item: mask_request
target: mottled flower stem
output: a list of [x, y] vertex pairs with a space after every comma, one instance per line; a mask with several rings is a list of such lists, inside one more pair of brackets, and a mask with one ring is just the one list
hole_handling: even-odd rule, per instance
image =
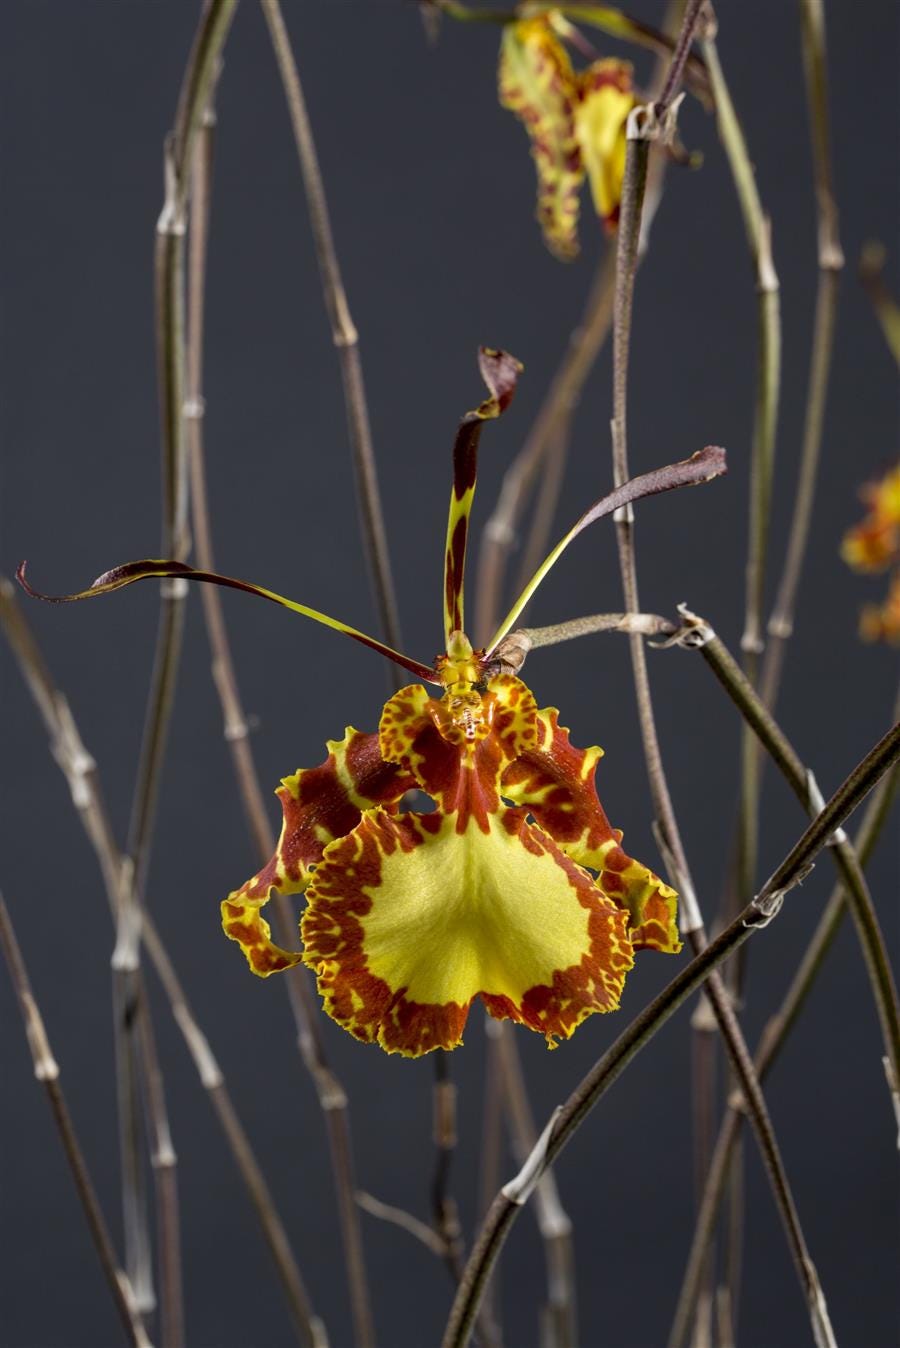
[[[180, 1030], [203, 1087], [207, 1091], [277, 1267], [300, 1342], [308, 1348], [320, 1348], [326, 1341], [321, 1321], [312, 1313], [302, 1278], [267, 1184], [230, 1098], [223, 1075], [208, 1040], [194, 1016], [168, 953], [148, 911], [142, 913], [141, 938], [169, 1001], [172, 1015]], [[97, 858], [114, 922], [121, 902], [123, 862], [103, 799], [97, 764], [84, 745], [66, 699], [58, 689], [16, 601], [13, 585], [0, 575], [0, 623], [44, 723], [53, 756], [68, 783], [74, 805]]]
[[[295, 1024], [300, 1055], [314, 1085], [327, 1135], [358, 1342], [362, 1348], [375, 1342], [359, 1218], [356, 1203], [347, 1095], [328, 1063], [319, 1026], [319, 1013], [308, 972], [299, 968], [287, 972], [284, 983]], [[209, 103], [197, 139], [193, 165], [191, 225], [188, 260], [187, 311], [187, 396], [185, 405], [191, 476], [191, 511], [196, 557], [201, 568], [215, 570], [205, 464], [203, 380], [204, 304], [215, 116]], [[249, 738], [249, 720], [242, 702], [220, 596], [212, 586], [202, 587], [204, 617], [212, 658], [212, 675], [222, 709], [223, 729], [251, 838], [261, 865], [271, 857], [275, 844]], [[280, 894], [275, 897], [276, 926], [282, 943], [288, 947], [296, 940], [296, 921], [289, 898]], [[283, 1241], [276, 1235], [266, 1236], [274, 1253], [281, 1250]]]
[[52, 1051], [38, 1004], [34, 996], [11, 916], [0, 894], [0, 942], [23, 1018], [36, 1079], [43, 1085], [100, 1263], [129, 1342], [135, 1348], [151, 1348], [127, 1275], [121, 1270], [72, 1120], [60, 1081], [60, 1070]]
[[[672, 1015], [740, 945], [775, 918], [787, 893], [808, 874], [811, 863], [833, 834], [900, 757], [900, 723], [896, 724], [870, 751], [844, 781], [753, 900], [650, 1002], [588, 1073], [561, 1108], [550, 1119], [527, 1168], [498, 1193], [474, 1245], [443, 1337], [443, 1348], [465, 1348], [488, 1275], [511, 1228], [531, 1194], [535, 1180], [554, 1161], [608, 1089]], [[800, 1271], [817, 1344], [835, 1344], [814, 1268], [807, 1258]]]
[[[697, 1300], [702, 1271], [725, 1190], [731, 1155], [741, 1131], [743, 1120], [742, 1098], [738, 1096], [730, 1101], [713, 1149], [685, 1273], [667, 1348], [683, 1348]], [[813, 986], [846, 912], [846, 891], [839, 881], [832, 893], [780, 1007], [769, 1019], [759, 1042], [754, 1061], [760, 1081], [764, 1080], [794, 1025]], [[873, 793], [853, 844], [861, 867], [866, 865], [874, 849], [900, 782], [900, 771], [896, 766], [881, 780]]]
[[[674, 109], [663, 97], [655, 106], [635, 109], [629, 117], [626, 161], [618, 235], [616, 292], [613, 332], [613, 405], [612, 442], [614, 477], [618, 484], [628, 479], [626, 414], [628, 366], [632, 305], [649, 143], [671, 134]], [[745, 1097], [772, 1190], [807, 1299], [816, 1317], [814, 1295], [821, 1297], [767, 1108], [728, 992], [718, 972], [711, 971], [706, 990], [733, 1069]], [[629, 641], [642, 740], [661, 843], [676, 887], [682, 894], [682, 928], [697, 956], [706, 948], [707, 939], [663, 768], [642, 639], [631, 633]], [[627, 611], [639, 612], [632, 511], [617, 511], [616, 525], [621, 575]], [[688, 49], [701, 8], [688, 4], [676, 52]], [[678, 85], [668, 79], [665, 86], [670, 98]], [[823, 1304], [821, 1322], [828, 1321]]]
[[[359, 347], [359, 337], [349, 309], [333, 237], [326, 196], [315, 143], [296, 62], [279, 0], [261, 0], [286, 96], [300, 164], [333, 342], [338, 352], [357, 487], [357, 496], [367, 556], [384, 638], [394, 649], [403, 649], [397, 605], [383, 515]], [[395, 688], [401, 678], [393, 665], [386, 666]]]
[[[159, 625], [133, 802], [112, 965], [123, 1194], [126, 1235], [126, 1263], [140, 1307], [153, 1307], [153, 1293], [149, 1254], [148, 1215], [143, 1189], [138, 1071], [143, 1073], [156, 1190], [161, 1292], [161, 1336], [170, 1348], [180, 1348], [184, 1337], [176, 1158], [169, 1129], [160, 1069], [146, 999], [142, 994], [140, 975], [140, 921], [159, 785], [175, 691], [183, 632], [185, 587], [177, 581], [162, 587]], [[183, 318], [184, 241], [192, 147], [238, 0], [206, 0], [185, 70], [172, 134], [166, 141], [164, 159], [165, 199], [156, 229], [155, 260], [157, 344], [162, 453], [162, 548], [167, 554], [181, 558], [188, 549], [187, 467], [183, 429], [184, 345]]]

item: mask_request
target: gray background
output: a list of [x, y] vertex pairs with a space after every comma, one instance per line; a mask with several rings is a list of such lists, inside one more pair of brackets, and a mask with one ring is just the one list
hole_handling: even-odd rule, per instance
[[[407, 649], [427, 660], [440, 642], [440, 571], [453, 427], [481, 393], [473, 359], [478, 342], [507, 346], [527, 364], [514, 409], [485, 435], [476, 529], [535, 413], [581, 305], [601, 239], [585, 210], [583, 259], [566, 269], [547, 254], [533, 222], [533, 173], [522, 128], [495, 103], [496, 32], [448, 25], [429, 51], [413, 4], [333, 2], [287, 6], [319, 144], [354, 317], [359, 325]], [[116, 562], [157, 552], [159, 503], [151, 242], [161, 199], [160, 148], [173, 111], [197, 7], [164, 0], [5, 0], [1, 75], [3, 571], [27, 554], [36, 585], [72, 590]], [[374, 631], [375, 621], [356, 525], [344, 416], [283, 100], [260, 12], [246, 0], [233, 27], [221, 89], [208, 309], [207, 438], [218, 564]], [[707, 159], [700, 173], [672, 172], [636, 299], [631, 430], [635, 472], [716, 442], [728, 446], [732, 471], [724, 482], [639, 508], [638, 544], [644, 606], [667, 614], [680, 599], [707, 615], [734, 648], [740, 635], [755, 353], [754, 293], [738, 211], [710, 118], [688, 103], [682, 133]], [[893, 367], [853, 274], [863, 240], [896, 238], [896, 6], [828, 4], [836, 170], [847, 259], [821, 491], [780, 712], [827, 795], [889, 723], [897, 661], [856, 641], [857, 606], [884, 586], [851, 576], [837, 557], [841, 533], [859, 514], [854, 490], [895, 454], [897, 422]], [[255, 868], [232, 781], [195, 593], [161, 802], [149, 898], [277, 1194], [303, 1270], [337, 1346], [351, 1339], [321, 1117], [296, 1054], [282, 986], [255, 981], [218, 929], [218, 900]], [[896, 1150], [874, 1015], [853, 933], [843, 931], [767, 1093], [841, 1343], [884, 1348], [896, 1338]], [[29, 700], [3, 650], [3, 888], [16, 920], [89, 1161], [117, 1238], [117, 1153], [109, 1006], [111, 933], [95, 865]], [[665, 1338], [691, 1232], [688, 1011], [665, 1028], [574, 1140], [557, 1172], [575, 1226], [583, 1345], [649, 1348]], [[0, 977], [2, 1041], [0, 1335], [3, 1344], [95, 1348], [121, 1339], [29, 1061], [6, 979]], [[816, 272], [814, 213], [795, 5], [720, 5], [722, 55], [759, 169], [783, 285], [785, 358], [774, 541], [779, 562], [798, 453]], [[154, 1002], [180, 1168], [189, 1342], [209, 1348], [289, 1343], [291, 1337], [278, 1286], [224, 1145], [163, 1001]], [[377, 656], [268, 606], [224, 597], [263, 784], [321, 758], [324, 738], [376, 723], [386, 683]], [[93, 753], [119, 834], [126, 826], [159, 602], [151, 585], [94, 605], [27, 611]], [[705, 913], [718, 902], [736, 795], [737, 717], [699, 661], [684, 653], [649, 655], [671, 784]], [[540, 702], [558, 704], [577, 744], [603, 743], [600, 794], [632, 853], [657, 866], [625, 642], [608, 637], [533, 656], [526, 671]], [[427, 1216], [432, 1068], [361, 1046], [326, 1022], [327, 1049], [350, 1092], [359, 1184]], [[451, 1295], [444, 1268], [404, 1233], [363, 1218], [381, 1344], [417, 1348], [437, 1339]], [[770, 1196], [751, 1145], [741, 1342], [753, 1348], [785, 1348], [808, 1341], [803, 1309]], [[629, 981], [620, 1016], [593, 1019], [552, 1056], [528, 1033], [517, 1033], [537, 1114], [544, 1117], [681, 962], [647, 955]], [[753, 942], [746, 1028], [752, 1041], [779, 1000], [833, 881], [825, 858], [773, 928]], [[613, 531], [604, 526], [581, 539], [542, 590], [533, 618], [546, 622], [619, 605]], [[591, 379], [578, 415], [558, 531], [608, 486], [609, 357]], [[459, 1148], [452, 1178], [469, 1234], [475, 1217], [484, 1041], [478, 1012], [451, 1066], [461, 1087]], [[543, 1259], [528, 1215], [510, 1239], [502, 1278], [508, 1344], [534, 1344]], [[763, 820], [759, 878], [774, 868], [803, 826], [795, 799], [769, 774]], [[885, 932], [897, 953], [897, 847], [887, 839], [870, 873]]]

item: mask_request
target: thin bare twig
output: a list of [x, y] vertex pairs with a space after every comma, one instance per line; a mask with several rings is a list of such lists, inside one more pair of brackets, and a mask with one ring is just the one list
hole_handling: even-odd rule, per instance
[[[218, 1117], [276, 1263], [300, 1342], [313, 1348], [325, 1343], [324, 1328], [310, 1309], [308, 1296], [280, 1219], [248, 1138], [232, 1105], [222, 1073], [206, 1037], [196, 1021], [170, 959], [148, 911], [143, 913], [141, 937], [170, 1002], [170, 1009]], [[53, 755], [68, 782], [76, 810], [97, 857], [114, 921], [121, 902], [123, 864], [101, 793], [97, 765], [84, 746], [65, 697], [58, 690], [16, 602], [12, 584], [0, 576], [0, 622], [44, 722]]]
[[[575, 1348], [578, 1343], [574, 1252], [571, 1222], [561, 1203], [555, 1177], [549, 1169], [538, 1180], [535, 1192], [536, 1219], [543, 1242], [547, 1269], [547, 1303], [542, 1309], [540, 1343], [546, 1348]], [[538, 1143], [538, 1132], [527, 1094], [521, 1061], [509, 1024], [499, 1021], [501, 1032], [498, 1038], [498, 1060], [502, 1072], [514, 1157], [521, 1167]]]
[[[900, 1115], [900, 1010], [890, 962], [877, 917], [856, 853], [845, 835], [838, 833], [829, 843], [839, 875], [846, 889], [847, 901], [856, 924], [858, 937], [864, 956], [885, 1045], [895, 1111]], [[805, 808], [813, 818], [821, 807], [821, 797], [812, 771], [803, 764], [790, 743], [721, 640], [703, 622], [704, 638], [701, 654], [738, 708], [745, 721], [778, 766]]]
[[[812, 862], [834, 832], [900, 757], [900, 722], [872, 748], [848, 776], [749, 905], [681, 971], [637, 1017], [585, 1077], [563, 1106], [551, 1116], [525, 1168], [498, 1193], [473, 1247], [444, 1334], [442, 1348], [465, 1348], [488, 1276], [510, 1230], [544, 1170], [553, 1163], [602, 1096], [659, 1029], [718, 966], [752, 935], [770, 924], [780, 910], [786, 894], [808, 874]], [[804, 1289], [818, 1344], [835, 1344], [814, 1266], [809, 1262], [804, 1268]]]
[[[504, 1140], [505, 1090], [499, 1061], [500, 1053], [497, 1040], [505, 1027], [505, 1022], [496, 1020], [485, 1012], [484, 1018], [485, 1034], [484, 1085], [482, 1095], [482, 1120], [479, 1155], [477, 1222], [482, 1222], [502, 1181], [502, 1166], [505, 1155]], [[503, 1329], [500, 1290], [500, 1269], [496, 1266], [487, 1284], [481, 1310], [481, 1321], [490, 1325], [497, 1343], [502, 1345]]]
[[[671, 100], [678, 85], [667, 79], [665, 89], [669, 95], [652, 108], [638, 108], [630, 115], [618, 238], [613, 360], [613, 393], [614, 413], [612, 430], [614, 478], [618, 484], [628, 479], [626, 414], [628, 365], [632, 304], [649, 141], [670, 135]], [[727, 992], [717, 972], [713, 971], [707, 983], [709, 999], [734, 1070], [744, 1093], [773, 1192], [814, 1324], [820, 1321], [817, 1298], [821, 1296], [765, 1102], [754, 1073], [750, 1056]], [[687, 908], [683, 928], [698, 956], [706, 947], [706, 936], [664, 773], [641, 638], [633, 633], [629, 639], [642, 739], [661, 842], [668, 855], [676, 887], [681, 891], [683, 908]], [[617, 512], [617, 542], [627, 611], [639, 612], [632, 515], [629, 511]], [[676, 52], [687, 52], [700, 12], [700, 6], [688, 5]]]
[[[327, 1061], [319, 1025], [319, 1014], [307, 971], [299, 968], [286, 973], [284, 983], [295, 1022], [299, 1052], [314, 1084], [326, 1129], [359, 1343], [364, 1348], [374, 1342], [359, 1217], [354, 1198], [355, 1188], [347, 1095]], [[214, 119], [209, 108], [197, 144], [188, 275], [187, 402], [192, 498], [192, 520], [197, 558], [201, 568], [212, 571], [215, 567], [206, 480], [203, 423], [205, 407], [202, 382], [203, 316]], [[212, 655], [212, 674], [223, 712], [224, 732], [254, 847], [262, 865], [270, 858], [275, 845], [249, 739], [249, 722], [241, 698], [220, 597], [212, 587], [203, 587], [204, 617]], [[275, 922], [281, 941], [289, 946], [296, 936], [296, 922], [289, 898], [280, 894], [275, 897]]]
[[60, 1082], [60, 1070], [54, 1057], [39, 1008], [33, 993], [11, 918], [4, 899], [0, 893], [0, 942], [22, 1014], [36, 1078], [44, 1087], [73, 1179], [102, 1269], [129, 1341], [136, 1348], [151, 1348], [128, 1278], [120, 1267], [74, 1127]]
[[[381, 503], [360, 355], [358, 334], [351, 317], [334, 242], [322, 176], [295, 57], [278, 0], [261, 0], [286, 96], [300, 164], [333, 341], [339, 357], [357, 485], [357, 497], [367, 554], [384, 638], [393, 649], [402, 649], [399, 619]], [[390, 677], [396, 682], [398, 676], [393, 666], [389, 666]]]
[[448, 1056], [442, 1049], [433, 1054], [435, 1076], [433, 1088], [433, 1138], [435, 1154], [431, 1188], [431, 1205], [434, 1228], [442, 1243], [442, 1257], [456, 1286], [461, 1275], [464, 1252], [462, 1233], [456, 1204], [449, 1190], [449, 1175], [456, 1144], [456, 1087], [451, 1078]]
[[[171, 716], [181, 645], [186, 587], [177, 580], [162, 587], [159, 625], [131, 816], [113, 963], [113, 976], [126, 1234], [126, 1263], [141, 1305], [152, 1301], [148, 1251], [147, 1216], [140, 1165], [140, 1134], [137, 1092], [137, 1058], [141, 1056], [156, 1181], [160, 1256], [162, 1337], [171, 1348], [180, 1348], [184, 1335], [176, 1165], [148, 1009], [140, 988], [140, 919], [159, 784]], [[206, 0], [183, 78], [173, 132], [167, 141], [164, 155], [165, 199], [156, 230], [155, 263], [158, 371], [162, 446], [162, 549], [170, 556], [183, 558], [189, 545], [187, 475], [184, 436], [184, 339], [183, 306], [184, 239], [193, 144], [238, 0]]]
[[839, 237], [839, 216], [834, 192], [830, 145], [824, 8], [821, 0], [800, 0], [802, 42], [813, 155], [818, 222], [818, 260], [819, 272], [809, 379], [798, 482], [789, 532], [788, 548], [775, 603], [768, 626], [769, 639], [760, 683], [763, 701], [773, 711], [776, 704], [786, 645], [791, 635], [798, 588], [807, 547], [816, 486], [836, 320], [840, 275], [845, 261]]
[[[667, 1348], [683, 1348], [698, 1295], [702, 1271], [713, 1234], [717, 1215], [724, 1194], [731, 1153], [739, 1137], [743, 1121], [742, 1101], [737, 1097], [729, 1102], [728, 1111], [719, 1129], [698, 1210], [698, 1217]], [[844, 887], [838, 883], [832, 893], [780, 1007], [769, 1019], [756, 1051], [754, 1062], [760, 1081], [765, 1079], [797, 1018], [816, 979], [846, 911]], [[896, 766], [879, 783], [871, 798], [854, 844], [861, 867], [866, 864], [874, 848], [900, 780], [900, 773]]]
[[385, 1203], [365, 1191], [356, 1191], [356, 1201], [362, 1209], [377, 1219], [389, 1222], [405, 1230], [423, 1244], [433, 1254], [442, 1259], [445, 1257], [445, 1241], [433, 1228], [404, 1209]]

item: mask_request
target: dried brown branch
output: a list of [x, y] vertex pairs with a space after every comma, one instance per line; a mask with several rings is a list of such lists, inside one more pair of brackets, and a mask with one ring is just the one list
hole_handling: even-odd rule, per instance
[[60, 1070], [51, 1048], [39, 1007], [35, 999], [11, 918], [4, 899], [0, 894], [0, 942], [22, 1014], [36, 1079], [43, 1085], [98, 1257], [129, 1342], [136, 1348], [151, 1348], [129, 1280], [120, 1267], [75, 1130], [60, 1081]]
[[[601, 1098], [667, 1020], [709, 978], [711, 973], [752, 935], [769, 926], [780, 910], [786, 895], [808, 874], [812, 862], [834, 832], [900, 758], [900, 723], [896, 724], [851, 772], [749, 905], [685, 967], [649, 1005], [641, 1012], [580, 1083], [563, 1106], [551, 1116], [523, 1170], [498, 1193], [475, 1242], [442, 1341], [442, 1348], [462, 1348], [468, 1341], [487, 1279], [515, 1220], [533, 1192], [537, 1179], [554, 1161]], [[803, 1288], [817, 1344], [835, 1344], [814, 1266], [807, 1260], [802, 1269]]]
[[[402, 648], [399, 619], [382, 508], [359, 347], [358, 333], [351, 316], [334, 243], [322, 174], [300, 79], [279, 0], [261, 0], [286, 96], [300, 164], [333, 341], [339, 357], [349, 431], [357, 482], [357, 497], [369, 565], [385, 641], [397, 650]], [[396, 673], [391, 667], [391, 677], [396, 681]]]
[[[282, 1282], [300, 1342], [311, 1348], [318, 1348], [322, 1340], [321, 1324], [314, 1314], [282, 1224], [254, 1153], [232, 1104], [221, 1069], [193, 1012], [149, 912], [143, 911], [140, 935], [169, 1000], [171, 1012], [181, 1031], [199, 1077], [210, 1098], [256, 1212]], [[0, 623], [44, 722], [53, 756], [69, 784], [74, 805], [97, 857], [113, 920], [121, 903], [123, 863], [101, 793], [97, 764], [84, 746], [64, 695], [58, 690], [16, 602], [12, 584], [0, 576]], [[138, 985], [142, 999], [146, 996], [141, 980]]]
[[[355, 1187], [347, 1094], [328, 1063], [319, 1026], [319, 1013], [306, 970], [296, 969], [287, 973], [284, 982], [295, 1023], [300, 1054], [313, 1081], [327, 1134], [356, 1327], [361, 1348], [375, 1342], [359, 1218], [354, 1198]], [[206, 478], [203, 427], [205, 405], [202, 380], [204, 298], [214, 119], [208, 113], [197, 142], [188, 278], [188, 400], [193, 526], [197, 559], [202, 569], [215, 570]], [[255, 851], [263, 865], [271, 856], [275, 845], [249, 739], [249, 722], [241, 697], [220, 598], [213, 586], [203, 586], [204, 619], [212, 654], [212, 674], [222, 708], [225, 736]], [[275, 922], [282, 943], [290, 946], [296, 935], [296, 922], [289, 898], [280, 894], [275, 899]]]

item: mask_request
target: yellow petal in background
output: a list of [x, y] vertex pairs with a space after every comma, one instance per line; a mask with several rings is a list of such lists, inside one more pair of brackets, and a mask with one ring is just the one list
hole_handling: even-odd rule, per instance
[[575, 134], [589, 181], [596, 212], [610, 231], [614, 228], [618, 220], [626, 153], [626, 126], [628, 115], [637, 103], [632, 86], [632, 65], [612, 58], [595, 62], [580, 75], [577, 101], [574, 118]]
[[867, 572], [879, 571], [900, 560], [900, 463], [878, 482], [868, 484], [860, 493], [870, 509], [864, 519], [845, 534], [841, 549], [842, 559], [856, 570]]
[[503, 32], [499, 68], [499, 98], [501, 105], [513, 111], [525, 127], [530, 138], [538, 179], [537, 216], [549, 249], [566, 261], [577, 255], [578, 194], [584, 175], [575, 134], [574, 111], [578, 85], [568, 55], [554, 34], [547, 17], [538, 17], [507, 25]]

